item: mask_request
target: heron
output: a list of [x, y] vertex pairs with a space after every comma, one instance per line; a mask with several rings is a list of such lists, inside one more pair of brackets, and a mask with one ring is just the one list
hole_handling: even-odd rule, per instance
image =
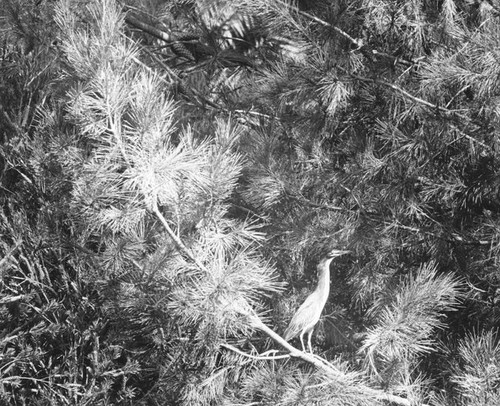
[[315, 289], [306, 299], [294, 315], [289, 325], [285, 331], [284, 337], [287, 342], [299, 335], [302, 346], [302, 351], [306, 351], [304, 344], [304, 335], [308, 334], [308, 349], [312, 353], [311, 337], [315, 327], [320, 318], [322, 312], [329, 296], [330, 284], [330, 262], [335, 258], [351, 252], [346, 250], [338, 250], [334, 249], [329, 252], [319, 263], [317, 267], [318, 273], [318, 282]]

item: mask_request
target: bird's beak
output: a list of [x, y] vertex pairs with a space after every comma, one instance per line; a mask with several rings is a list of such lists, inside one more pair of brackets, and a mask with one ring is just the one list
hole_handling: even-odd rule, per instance
[[352, 252], [348, 250], [333, 250], [329, 252], [329, 257], [336, 257], [350, 253]]

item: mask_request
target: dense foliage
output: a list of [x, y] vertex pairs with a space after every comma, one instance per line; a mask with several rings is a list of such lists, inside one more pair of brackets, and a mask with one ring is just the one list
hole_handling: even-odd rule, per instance
[[[500, 284], [500, 118], [500, 2], [457, 0], [216, 1], [212, 0], [5, 0], [0, 12], [0, 253], [0, 402], [16, 405], [373, 405], [494, 406], [500, 404], [500, 347], [498, 340]], [[332, 264], [330, 296], [314, 335], [314, 355], [302, 352], [298, 340], [288, 344], [280, 337], [295, 311], [314, 286], [318, 261], [333, 247], [352, 251]]]

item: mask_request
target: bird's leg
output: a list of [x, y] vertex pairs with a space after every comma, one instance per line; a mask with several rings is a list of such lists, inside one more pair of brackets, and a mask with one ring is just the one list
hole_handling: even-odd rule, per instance
[[311, 354], [313, 353], [311, 342], [312, 334], [314, 329], [310, 329], [312, 330], [308, 332], [308, 347]]
[[304, 332], [302, 332], [299, 337], [300, 337], [301, 345], [302, 343], [302, 348], [303, 352], [306, 352], [304, 344], [303, 335], [304, 337]]

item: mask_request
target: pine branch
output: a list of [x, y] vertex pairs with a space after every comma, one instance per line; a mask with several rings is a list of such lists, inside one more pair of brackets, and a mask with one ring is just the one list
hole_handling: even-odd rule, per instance
[[299, 358], [305, 361], [314, 365], [319, 369], [324, 371], [328, 375], [333, 377], [337, 377], [342, 373], [331, 364], [325, 360], [312, 354], [301, 351], [290, 344], [283, 338], [274, 331], [264, 324], [260, 318], [254, 316], [253, 323], [254, 327], [262, 331], [279, 344], [287, 350], [289, 351], [291, 357]]
[[[472, 121], [469, 117], [452, 110], [445, 108], [413, 95], [400, 87], [388, 82], [381, 80], [374, 79], [348, 73], [351, 77], [357, 80], [370, 83], [381, 85], [392, 89], [401, 94], [406, 98], [411, 100], [419, 104], [421, 104], [447, 116], [460, 118], [467, 121]], [[469, 135], [464, 133], [459, 130], [463, 136], [472, 142], [476, 143], [486, 149], [492, 149], [489, 146]]]
[[[356, 51], [360, 50], [366, 52], [379, 56], [390, 59], [395, 63], [399, 63], [408, 66], [413, 66], [417, 64], [420, 60], [413, 61], [404, 59], [388, 54], [384, 52], [372, 49], [368, 47], [364, 44], [362, 39], [356, 39], [343, 30], [338, 27], [319, 18], [304, 11], [299, 10], [297, 7], [294, 7], [297, 13], [320, 24], [333, 30], [353, 44], [356, 48]], [[284, 5], [289, 8], [290, 4], [282, 0], [278, 2]]]
[[[359, 49], [363, 46], [363, 44], [362, 40], [358, 40], [354, 38], [344, 31], [338, 27], [323, 20], [306, 12], [297, 9], [298, 13], [303, 16], [308, 18], [324, 26], [332, 29], [339, 34], [348, 40]], [[288, 3], [282, 2], [283, 3], [288, 5]]]
[[[170, 77], [174, 79], [175, 83], [185, 90], [186, 96], [191, 96], [191, 99], [194, 99], [193, 104], [195, 104], [199, 107], [205, 109], [207, 105], [218, 111], [222, 111], [230, 113], [230, 111], [224, 108], [209, 100], [204, 96], [196, 89], [189, 87], [190, 88], [185, 87], [179, 74], [172, 69], [155, 55], [145, 47], [142, 47], [142, 50], [148, 54], [152, 59], [167, 71]], [[150, 72], [154, 72], [155, 71], [136, 58], [133, 59], [141, 66]], [[165, 79], [161, 78], [159, 79], [168, 85], [171, 85]], [[256, 114], [261, 114], [259, 113], [253, 113]], [[198, 102], [201, 101], [202, 103]]]
[[286, 196], [290, 198], [297, 201], [297, 202], [302, 203], [308, 206], [325, 210], [332, 211], [342, 211], [340, 212], [352, 211], [352, 210], [345, 208], [342, 207], [329, 205], [321, 204], [314, 202], [300, 195], [288, 194], [287, 192]]
[[141, 21], [134, 17], [129, 14], [127, 14], [125, 18], [126, 22], [134, 27], [139, 29], [157, 38], [166, 42], [172, 42], [172, 37], [167, 33], [152, 26]]
[[[399, 223], [390, 223], [386, 221], [384, 224], [387, 227], [395, 227], [412, 232], [426, 235], [445, 241], [453, 243], [460, 243], [470, 245], [475, 245], [482, 246], [491, 245], [491, 241], [486, 240], [468, 239], [455, 233], [449, 234], [452, 236], [448, 238], [436, 234], [435, 232], [425, 230], [415, 227], [406, 226]], [[337, 206], [333, 206], [329, 205], [316, 203], [309, 200], [302, 196], [287, 194], [288, 197], [300, 203], [307, 205], [307, 206], [324, 210], [339, 212], [355, 212], [356, 210], [349, 209]]]
[[396, 227], [400, 229], [409, 231], [415, 233], [427, 235], [440, 240], [452, 243], [456, 243], [458, 242], [463, 244], [472, 245], [484, 246], [491, 245], [491, 241], [485, 240], [476, 240], [466, 239], [456, 233], [451, 233], [451, 238], [446, 238], [442, 236], [438, 235], [434, 232], [420, 229], [420, 228], [408, 226], [401, 224], [397, 222], [394, 223], [390, 223], [386, 221], [384, 225], [389, 228]]
[[244, 114], [248, 114], [267, 119], [276, 119], [276, 116], [272, 116], [267, 114], [265, 114], [251, 110], [234, 110], [235, 113]]
[[465, 119], [465, 116], [460, 115], [454, 111], [445, 108], [437, 105], [413, 95], [405, 90], [391, 83], [381, 80], [370, 78], [365, 77], [357, 75], [351, 74], [344, 70], [347, 73], [353, 78], [360, 81], [376, 84], [391, 88], [392, 89], [401, 94], [407, 98], [419, 104], [421, 104], [447, 115], [454, 115]]
[[193, 255], [189, 249], [183, 242], [174, 232], [170, 227], [167, 221], [163, 215], [160, 211], [157, 205], [157, 202], [153, 202], [153, 211], [156, 216], [160, 221], [164, 227], [167, 233], [170, 237], [176, 246], [178, 250], [188, 258], [201, 270], [206, 270], [203, 264], [200, 263], [197, 258]]
[[[464, 137], [470, 141], [478, 144], [487, 149], [491, 149], [491, 147], [477, 140], [471, 136], [465, 133], [456, 126], [452, 124], [449, 125], [458, 132]], [[469, 120], [467, 117], [459, 115], [459, 117]]]
[[[301, 351], [291, 345], [279, 335], [267, 326], [256, 316], [253, 321], [255, 327], [265, 333], [276, 342], [289, 351], [289, 355], [292, 357], [298, 358], [313, 365], [320, 370], [324, 371], [326, 375], [332, 378], [337, 378], [343, 375], [343, 372], [339, 370], [333, 365], [326, 360], [318, 356]], [[375, 389], [370, 388], [361, 384], [356, 387], [360, 390], [360, 392], [368, 395], [378, 400], [386, 401], [390, 403], [395, 403], [404, 406], [412, 406], [414, 403], [410, 400]], [[425, 404], [421, 404], [421, 406], [430, 406]]]
[[[235, 113], [243, 115], [249, 115], [265, 119], [272, 120], [277, 119], [277, 117], [251, 110], [243, 110], [239, 109], [235, 110], [231, 110], [215, 103], [203, 96], [197, 89], [190, 87], [188, 88], [183, 84], [182, 79], [179, 74], [166, 64], [146, 47], [140, 47], [146, 53], [157, 63], [168, 72], [170, 76], [185, 92], [186, 96], [191, 96], [192, 102], [201, 108], [205, 109], [209, 106], [215, 110], [229, 114]], [[153, 72], [153, 69], [134, 57], [134, 59], [137, 63], [148, 71]], [[166, 80], [160, 77], [161, 80], [168, 85], [171, 85]], [[185, 69], [184, 73], [187, 73]]]
[[240, 355], [251, 359], [258, 360], [272, 360], [285, 359], [290, 358], [290, 355], [288, 354], [276, 356], [267, 356], [262, 354], [257, 356], [250, 354], [248, 354], [227, 343], [222, 343], [221, 346], [234, 352]]

